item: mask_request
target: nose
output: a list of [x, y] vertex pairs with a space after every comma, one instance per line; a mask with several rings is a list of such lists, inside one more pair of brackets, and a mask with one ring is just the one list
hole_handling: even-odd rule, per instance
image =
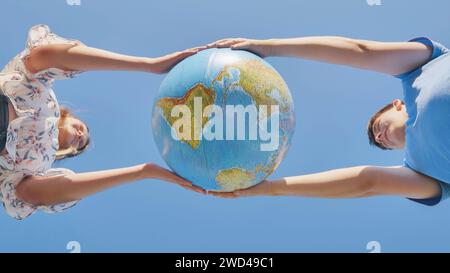
[[78, 135], [76, 136], [80, 136], [80, 137], [84, 135], [82, 134], [84, 134], [82, 130], [77, 130], [76, 134]]

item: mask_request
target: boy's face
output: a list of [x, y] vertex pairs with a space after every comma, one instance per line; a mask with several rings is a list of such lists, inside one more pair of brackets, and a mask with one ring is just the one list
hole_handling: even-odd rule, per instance
[[401, 100], [397, 99], [393, 101], [393, 108], [385, 112], [378, 117], [375, 121], [373, 125], [373, 132], [376, 141], [385, 147], [391, 149], [400, 149], [404, 147], [405, 141], [405, 125], [408, 118], [405, 106], [402, 104]]

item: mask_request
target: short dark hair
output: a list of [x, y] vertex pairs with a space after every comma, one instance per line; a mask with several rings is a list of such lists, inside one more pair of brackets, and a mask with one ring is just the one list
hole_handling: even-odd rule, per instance
[[[373, 132], [373, 126], [378, 117], [379, 117], [385, 112], [393, 108], [393, 104], [389, 103], [382, 108], [371, 117], [368, 123], [367, 130], [367, 132], [369, 140], [369, 144], [373, 146], [375, 146], [383, 150], [393, 150], [390, 148], [388, 148], [376, 141], [376, 138]], [[401, 104], [404, 104], [403, 100]]]

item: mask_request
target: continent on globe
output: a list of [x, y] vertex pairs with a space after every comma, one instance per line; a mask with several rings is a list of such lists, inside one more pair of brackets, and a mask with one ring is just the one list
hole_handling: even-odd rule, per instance
[[[224, 77], [232, 77], [230, 74], [230, 69], [237, 69], [239, 72], [239, 81], [235, 85], [239, 86], [253, 98], [257, 106], [262, 105], [280, 105], [280, 109], [283, 113], [289, 110], [290, 97], [289, 90], [284, 80], [269, 67], [256, 60], [241, 60], [226, 66], [223, 69], [214, 80], [219, 82], [223, 80]], [[228, 99], [225, 91], [224, 100]]]
[[228, 169], [220, 170], [217, 174], [215, 178], [217, 182], [221, 187], [223, 191], [233, 191], [239, 189], [247, 188], [252, 186], [252, 182], [256, 177], [254, 173], [245, 170], [240, 168], [232, 168]]
[[[175, 122], [179, 119], [171, 114], [172, 110], [175, 106], [185, 106], [189, 109], [190, 113], [194, 113], [194, 99], [198, 97], [202, 98], [202, 101], [207, 101], [202, 106], [201, 112], [203, 112], [208, 105], [213, 104], [216, 96], [215, 91], [204, 86], [203, 84], [199, 83], [194, 86], [186, 92], [184, 96], [180, 98], [163, 98], [157, 101], [157, 106], [161, 109], [165, 119], [178, 135], [178, 139], [187, 143], [194, 149], [196, 149], [200, 143], [200, 139], [199, 134], [201, 134], [201, 130], [208, 120], [207, 115], [189, 115], [190, 120], [188, 122], [178, 123], [182, 126], [186, 126], [186, 128], [182, 128], [182, 130], [177, 130]], [[178, 133], [182, 132], [182, 134]]]

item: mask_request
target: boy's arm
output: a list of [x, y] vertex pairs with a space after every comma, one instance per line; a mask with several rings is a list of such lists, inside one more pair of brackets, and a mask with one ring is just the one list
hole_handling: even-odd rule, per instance
[[395, 195], [409, 198], [420, 199], [425, 199], [434, 197], [440, 194], [440, 187], [438, 182], [432, 178], [425, 176], [405, 167], [398, 166], [394, 167], [360, 166], [333, 170], [318, 173], [284, 178], [271, 181], [266, 181], [251, 188], [230, 193], [211, 193], [221, 197], [253, 196], [262, 195], [270, 195], [274, 196], [285, 195], [326, 198], [352, 198], [365, 197], [379, 195]]
[[331, 36], [323, 36], [321, 37], [308, 37], [284, 39], [255, 40], [238, 38], [236, 39], [224, 39], [208, 45], [210, 47], [230, 47], [234, 49], [245, 49], [256, 53], [264, 57], [273, 56], [289, 56], [343, 65], [380, 72], [392, 75], [398, 75], [412, 70], [422, 65], [428, 61], [432, 53], [432, 48], [421, 43], [417, 42], [382, 42]]

